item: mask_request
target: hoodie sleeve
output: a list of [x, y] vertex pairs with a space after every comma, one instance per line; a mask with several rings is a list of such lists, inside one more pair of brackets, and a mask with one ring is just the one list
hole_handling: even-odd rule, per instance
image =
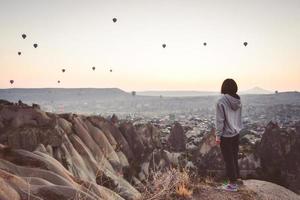
[[224, 111], [223, 106], [219, 101], [216, 105], [216, 125], [215, 123], [216, 129], [216, 135], [218, 136], [222, 136], [223, 129], [224, 127], [225, 115]]

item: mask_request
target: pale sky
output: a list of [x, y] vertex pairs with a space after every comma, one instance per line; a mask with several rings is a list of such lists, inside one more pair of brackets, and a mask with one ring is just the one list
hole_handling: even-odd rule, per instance
[[[300, 0], [294, 0], [109, 0], [0, 0], [0, 88], [22, 87], [26, 88], [57, 87], [95, 87], [99, 88], [108, 87], [117, 87], [127, 91], [136, 90], [186, 90], [217, 91], [225, 78], [230, 77], [236, 80], [241, 90], [259, 86], [266, 89], [283, 91], [300, 90]], [[34, 43], [40, 44], [37, 49], [32, 48]], [[28, 35], [25, 40], [20, 36], [24, 33]], [[9, 82], [10, 78], [15, 81], [12, 87]], [[114, 17], [118, 19], [117, 23], [111, 22]], [[247, 47], [242, 46], [245, 41], [249, 43]], [[166, 49], [161, 48], [163, 43], [167, 45]], [[18, 51], [22, 52], [21, 56], [16, 55]], [[66, 69], [65, 73], [60, 72], [62, 68]], [[203, 42], [207, 42], [207, 46], [203, 46]], [[57, 80], [61, 80], [61, 84], [57, 84]], [[114, 69], [111, 74], [108, 69]], [[92, 71], [94, 65], [96, 70]]]

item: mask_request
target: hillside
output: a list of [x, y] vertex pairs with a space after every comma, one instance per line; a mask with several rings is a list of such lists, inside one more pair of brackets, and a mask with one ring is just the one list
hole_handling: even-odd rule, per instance
[[0, 89], [0, 94], [2, 99], [8, 99], [12, 101], [16, 101], [21, 100], [24, 102], [30, 101], [31, 102], [43, 102], [50, 97], [52, 101], [68, 101], [73, 100], [76, 98], [84, 97], [88, 97], [92, 99], [97, 99], [116, 98], [129, 96], [132, 95], [120, 89], [116, 88], [15, 88], [11, 89]]
[[[71, 114], [58, 114], [45, 112], [37, 105], [30, 106], [23, 104], [15, 104], [1, 100], [0, 105], [0, 200], [37, 199], [51, 200], [58, 199], [89, 199], [93, 200], [104, 199], [130, 200], [141, 199], [182, 199], [180, 192], [176, 192], [176, 188], [182, 184], [186, 185], [194, 194], [188, 198], [199, 199], [215, 199], [220, 197], [228, 199], [271, 199], [282, 198], [277, 195], [284, 195], [285, 199], [300, 199], [298, 195], [285, 188], [265, 182], [247, 180], [239, 192], [233, 194], [217, 191], [216, 186], [220, 184], [217, 179], [209, 182], [197, 179], [204, 176], [206, 171], [222, 171], [219, 149], [212, 142], [213, 134], [207, 133], [195, 150], [185, 149], [186, 145], [180, 146], [185, 140], [183, 127], [178, 123], [173, 126], [166, 143], [163, 141], [164, 135], [160, 129], [151, 123], [139, 124], [124, 120], [118, 120], [116, 115], [109, 119], [98, 116], [90, 116]], [[240, 161], [241, 168], [246, 174], [255, 176], [255, 166], [256, 160], [252, 156], [253, 150], [242, 151], [246, 154]], [[297, 153], [296, 149], [299, 141], [296, 137], [290, 152]], [[166, 193], [161, 193], [162, 187], [170, 186]], [[270, 126], [267, 130], [278, 131], [275, 126]], [[281, 146], [288, 145], [279, 136], [278, 141], [282, 141]], [[191, 177], [193, 173], [198, 173], [196, 180]], [[270, 141], [267, 133], [264, 142]], [[295, 192], [300, 188], [294, 187]], [[277, 152], [270, 152], [269, 155], [274, 154]], [[294, 158], [293, 162], [298, 163]], [[188, 172], [183, 172], [189, 168]]]

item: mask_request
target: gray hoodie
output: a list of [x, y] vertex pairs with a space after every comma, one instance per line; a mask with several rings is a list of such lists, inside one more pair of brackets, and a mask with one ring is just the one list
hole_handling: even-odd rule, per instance
[[232, 137], [238, 134], [242, 128], [241, 112], [242, 108], [241, 100], [233, 97], [227, 94], [224, 94], [218, 101], [216, 107], [216, 135], [226, 137]]

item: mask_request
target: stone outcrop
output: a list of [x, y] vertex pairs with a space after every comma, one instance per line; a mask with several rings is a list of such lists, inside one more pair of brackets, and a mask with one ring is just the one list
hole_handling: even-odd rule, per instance
[[[300, 134], [298, 126], [289, 129], [285, 128], [281, 128], [275, 123], [271, 122], [267, 125], [261, 140], [256, 142], [255, 144], [250, 143], [247, 138], [253, 136], [250, 134], [241, 135], [240, 141], [241, 141], [239, 156], [239, 161], [240, 173], [243, 178], [256, 178], [265, 180], [282, 185], [292, 190], [297, 193], [300, 193], [300, 148]], [[212, 173], [224, 176], [224, 163], [219, 146], [215, 144], [215, 137], [213, 131], [209, 134], [205, 135], [200, 143], [198, 150], [193, 156], [193, 160], [200, 174], [207, 174]]]
[[246, 180], [245, 182], [244, 180], [245, 189], [248, 191], [253, 192], [257, 195], [255, 199], [268, 200], [284, 200], [282, 199], [289, 200], [300, 200], [300, 196], [293, 192], [283, 187], [269, 182], [257, 180]]
[[299, 193], [300, 193], [300, 134], [299, 129], [283, 129], [279, 127], [276, 123], [270, 122], [267, 126], [262, 138], [259, 150], [259, 155], [261, 159], [261, 164], [262, 172], [261, 176], [265, 179], [285, 186]]
[[300, 196], [293, 192], [283, 187], [269, 182], [257, 180], [249, 179], [251, 180], [244, 180], [243, 182], [244, 184], [240, 188], [238, 192], [230, 192], [219, 190], [216, 185], [200, 184], [194, 193], [192, 199], [211, 200], [268, 200], [299, 200]]
[[186, 147], [186, 138], [184, 130], [180, 123], [176, 122], [175, 123], [172, 128], [168, 139], [168, 142], [170, 146], [171, 150], [176, 152], [185, 151]]
[[[224, 176], [225, 170], [224, 172], [225, 167], [224, 162], [219, 145], [216, 145], [215, 140], [214, 130], [212, 129], [210, 133], [204, 136], [199, 145], [198, 151], [195, 152], [193, 156], [193, 160], [195, 163], [200, 174], [214, 174], [220, 176]], [[256, 146], [253, 145], [249, 146], [240, 146], [239, 158], [238, 163], [239, 161], [240, 173], [243, 178], [253, 177], [251, 178], [258, 178], [258, 171], [260, 168], [260, 160], [256, 152]]]
[[[77, 195], [89, 199], [139, 199], [142, 195], [126, 180], [132, 180], [141, 170], [140, 166], [159, 145], [159, 131], [150, 124], [135, 127], [131, 122], [118, 123], [118, 119], [111, 121], [99, 116], [92, 116], [88, 117], [74, 114], [57, 114], [43, 112], [38, 105], [31, 106], [12, 104], [1, 100], [0, 109], [0, 175], [0, 181], [9, 185], [0, 192], [0, 199], [21, 199], [28, 196], [32, 199], [72, 199]], [[130, 169], [135, 171], [129, 173]], [[24, 190], [28, 192], [19, 193]]]
[[[62, 199], [89, 199], [136, 200], [141, 198], [141, 193], [133, 186], [140, 186], [148, 181], [153, 172], [162, 171], [175, 167], [197, 170], [201, 174], [224, 174], [224, 165], [219, 146], [215, 144], [215, 138], [213, 130], [209, 133], [200, 133], [187, 127], [183, 128], [179, 123], [175, 123], [168, 134], [161, 134], [161, 130], [150, 123], [136, 124], [130, 121], [120, 120], [115, 116], [109, 119], [99, 116], [88, 116], [73, 114], [55, 114], [42, 111], [38, 105], [29, 106], [22, 103], [14, 104], [0, 99], [0, 200], [23, 199], [51, 200]], [[240, 149], [239, 160], [242, 176], [263, 178], [283, 184], [299, 193], [299, 165], [300, 151], [299, 126], [292, 130], [281, 129], [275, 124], [270, 123], [267, 127], [261, 142], [251, 143], [249, 137], [257, 137], [254, 135], [246, 134], [242, 136]], [[167, 142], [162, 144], [162, 138], [167, 138]], [[187, 141], [186, 131], [191, 141]], [[258, 185], [253, 182], [250, 186]], [[189, 148], [188, 142], [193, 145]], [[279, 177], [275, 180], [270, 178]]]

